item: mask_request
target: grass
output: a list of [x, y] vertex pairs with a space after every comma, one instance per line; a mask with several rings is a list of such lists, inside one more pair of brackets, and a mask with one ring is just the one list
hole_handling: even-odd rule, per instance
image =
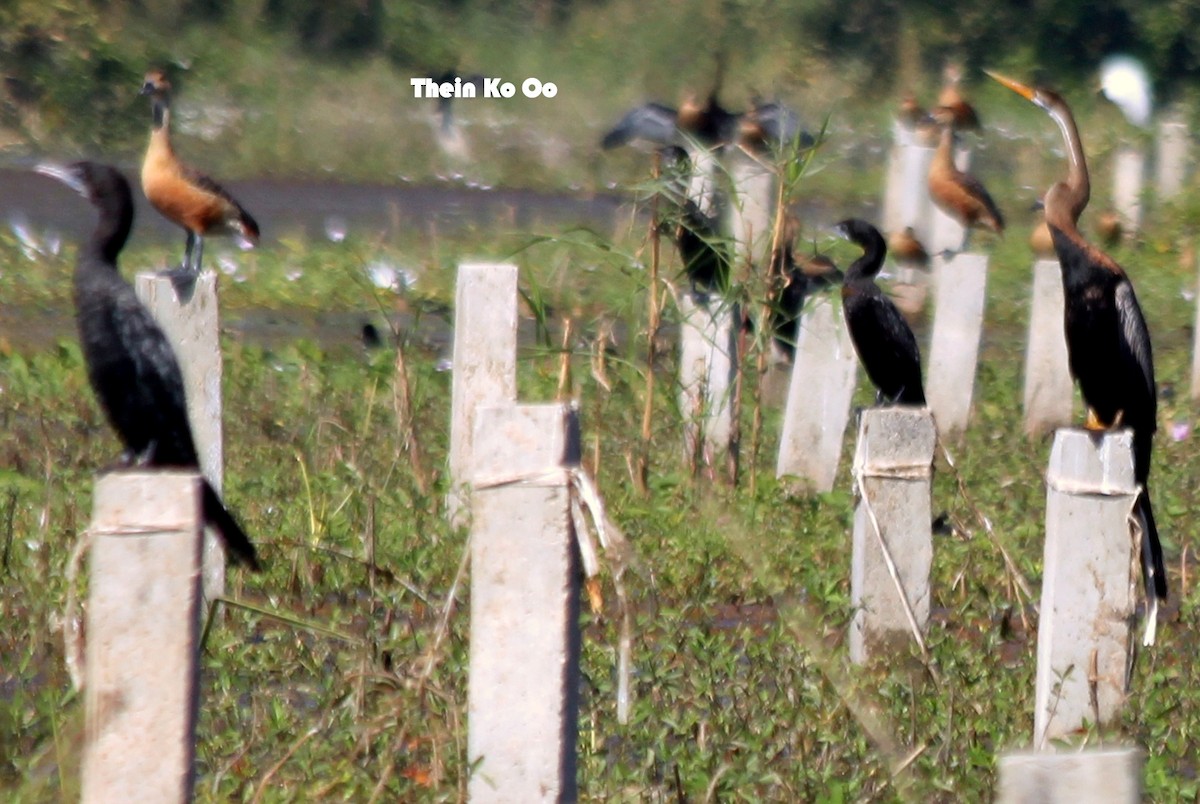
[[[615, 722], [615, 601], [606, 584], [604, 611], [585, 614], [578, 778], [586, 800], [983, 800], [995, 789], [997, 752], [1028, 743], [1032, 731], [1034, 646], [998, 551], [982, 532], [973, 505], [986, 515], [1027, 579], [1039, 579], [1047, 442], [1025, 443], [1018, 434], [1028, 263], [1020, 221], [994, 249], [974, 421], [956, 456], [969, 501], [940, 462], [933, 493], [935, 511], [946, 511], [957, 528], [935, 544], [929, 673], [912, 649], [886, 664], [854, 669], [844, 659], [849, 602], [847, 543], [852, 512], [848, 438], [837, 491], [809, 498], [788, 498], [772, 477], [780, 411], [766, 409], [763, 451], [738, 488], [692, 480], [678, 459], [680, 422], [672, 391], [659, 391], [653, 412], [649, 497], [637, 495], [626, 468], [637, 455], [644, 381], [644, 226], [611, 243], [579, 231], [495, 242], [486, 231], [445, 243], [401, 234], [335, 244], [294, 241], [240, 256], [221, 286], [227, 320], [257, 310], [437, 313], [452, 299], [453, 266], [466, 253], [517, 254], [528, 316], [552, 325], [571, 315], [584, 335], [571, 354], [588, 455], [613, 515], [636, 548], [640, 570], [626, 578], [636, 612], [631, 722]], [[197, 763], [199, 800], [460, 799], [466, 792], [467, 593], [458, 576], [466, 538], [442, 517], [443, 477], [426, 489], [412, 467], [394, 400], [394, 353], [302, 338], [271, 345], [235, 331], [224, 337], [226, 494], [270, 565], [262, 578], [233, 573], [229, 597], [257, 608], [230, 606], [204, 646]], [[92, 475], [119, 451], [88, 390], [78, 346], [65, 341], [0, 348], [0, 600], [0, 791], [14, 801], [58, 800], [76, 795], [84, 707], [65, 679], [60, 632], [67, 557], [88, 520]], [[1188, 520], [1197, 507], [1198, 440], [1171, 440], [1167, 423], [1195, 421], [1186, 393], [1193, 309], [1179, 294], [1195, 277], [1175, 249], [1186, 238], [1187, 202], [1160, 211], [1146, 239], [1115, 254], [1130, 270], [1154, 335], [1159, 381], [1175, 393], [1164, 400], [1152, 478], [1175, 594], [1154, 650], [1139, 656], [1129, 705], [1117, 724], [1085, 734], [1091, 744], [1131, 741], [1147, 748], [1146, 795], [1157, 801], [1200, 795], [1194, 746], [1200, 715], [1196, 691], [1197, 614]], [[423, 342], [420, 326], [409, 337], [407, 354], [417, 438], [433, 466], [441, 466], [447, 449], [449, 374], [436, 370], [441, 346]], [[0, 295], [8, 304], [66, 310], [71, 255], [27, 262], [11, 243], [0, 243]], [[552, 399], [558, 376], [558, 350], [538, 338], [525, 340], [518, 363], [522, 399]], [[1038, 139], [992, 142], [980, 156], [981, 170], [1018, 155], [1001, 198], [1041, 181]], [[366, 267], [379, 258], [413, 266], [418, 282], [406, 295], [373, 288]], [[608, 322], [619, 335], [606, 364], [608, 391], [592, 370], [591, 337]], [[162, 258], [143, 245], [129, 254], [124, 270]], [[837, 169], [804, 177], [802, 188], [816, 195]], [[673, 355], [658, 363], [659, 389], [671, 389]], [[830, 161], [842, 171], [858, 157], [839, 154]], [[843, 265], [853, 250], [829, 243]]]

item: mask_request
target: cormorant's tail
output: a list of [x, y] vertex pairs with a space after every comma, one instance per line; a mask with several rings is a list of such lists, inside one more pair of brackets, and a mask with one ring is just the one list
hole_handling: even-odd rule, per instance
[[1142, 558], [1144, 579], [1147, 592], [1152, 588], [1156, 597], [1164, 601], [1168, 595], [1167, 579], [1162, 549], [1154, 517], [1148, 489], [1143, 488], [1137, 500], [1137, 514], [1142, 524]]
[[257, 572], [262, 570], [255, 549], [249, 538], [226, 508], [218, 495], [208, 482], [203, 480], [203, 513], [206, 524], [219, 534], [224, 544], [227, 554], [234, 563], [242, 564]]

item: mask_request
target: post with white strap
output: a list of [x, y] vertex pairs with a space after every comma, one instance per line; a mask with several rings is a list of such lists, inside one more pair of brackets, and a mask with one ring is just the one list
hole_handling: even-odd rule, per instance
[[575, 408], [567, 403], [482, 407], [476, 410], [471, 478], [471, 621], [467, 752], [472, 771], [468, 791], [471, 802], [550, 802], [575, 800], [580, 638], [580, 567], [571, 512], [571, 471], [580, 464], [579, 422]]
[[931, 507], [932, 462], [937, 437], [930, 411], [925, 408], [897, 406], [865, 409], [860, 420], [854, 470], [859, 500], [854, 517], [851, 565], [851, 599], [854, 611], [849, 637], [850, 660], [859, 664], [890, 651], [899, 642], [916, 641], [921, 647], [930, 609], [929, 577], [932, 560]]
[[1131, 430], [1122, 430], [1100, 434], [1079, 429], [1057, 430], [1048, 470], [1044, 569], [1037, 648], [1034, 747], [1040, 750], [1053, 740], [1071, 735], [1087, 723], [1104, 724], [1116, 717], [1125, 702], [1131, 657], [1131, 628], [1140, 574], [1133, 562], [1134, 546], [1129, 519], [1139, 490], [1135, 481]]
[[1142, 800], [1141, 780], [1144, 752], [1136, 747], [1112, 746], [1085, 750], [1073, 749], [1065, 753], [1016, 752], [1001, 756], [999, 762], [999, 784], [995, 804], [1076, 804], [1080, 802], [1104, 802], [1108, 804], [1139, 804]]
[[86, 629], [85, 718], [81, 799], [85, 804], [120, 801], [188, 801], [193, 797], [195, 729], [198, 705], [198, 647], [201, 604], [200, 575], [203, 521], [199, 477], [193, 472], [114, 472], [97, 478], [90, 528], [90, 566]]

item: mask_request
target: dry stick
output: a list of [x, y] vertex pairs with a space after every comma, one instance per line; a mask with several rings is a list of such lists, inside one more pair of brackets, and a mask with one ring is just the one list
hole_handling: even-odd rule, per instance
[[780, 273], [777, 269], [775, 257], [781, 246], [785, 199], [784, 181], [782, 175], [777, 178], [776, 205], [763, 301], [761, 306], [759, 320], [759, 346], [756, 358], [756, 397], [752, 420], [751, 447], [751, 472], [750, 489], [751, 499], [756, 496], [758, 474], [756, 470], [760, 454], [763, 417], [763, 403], [767, 353], [770, 345], [769, 336], [762, 334], [770, 315], [772, 301], [776, 298]]
[[1024, 606], [1020, 604], [1020, 593], [1024, 593], [1025, 597], [1033, 607], [1035, 612], [1039, 612], [1039, 605], [1026, 580], [1008, 551], [994, 532], [991, 522], [982, 512], [969, 493], [962, 475], [958, 471], [954, 460], [940, 437], [937, 443], [955, 479], [960, 494], [984, 529], [986, 535], [1000, 553], [1004, 561], [1009, 582], [1015, 593], [1024, 628], [1029, 632], [1030, 628]]
[[573, 334], [573, 321], [569, 318], [565, 318], [564, 323], [557, 390], [555, 399], [562, 400], [567, 399], [571, 395], [572, 387], [571, 360], [571, 346]]
[[313, 727], [293, 744], [281, 759], [272, 766], [263, 777], [250, 804], [257, 804], [262, 798], [269, 783], [274, 776], [282, 767], [307, 741], [320, 732], [320, 727]]
[[393, 403], [398, 428], [400, 432], [403, 447], [407, 447], [414, 480], [421, 495], [427, 495], [430, 483], [429, 474], [425, 468], [423, 455], [413, 422], [411, 388], [408, 376], [403, 339], [397, 339], [393, 386]]
[[[659, 218], [659, 196], [657, 192], [651, 202], [650, 230], [651, 248], [648, 325], [646, 384], [641, 433], [641, 451], [638, 458], [634, 481], [643, 497], [649, 495], [648, 478], [648, 469], [653, 411], [655, 375], [656, 347], [661, 312], [658, 291], [660, 255]], [[651, 175], [656, 180], [660, 178], [660, 156], [656, 151]]]

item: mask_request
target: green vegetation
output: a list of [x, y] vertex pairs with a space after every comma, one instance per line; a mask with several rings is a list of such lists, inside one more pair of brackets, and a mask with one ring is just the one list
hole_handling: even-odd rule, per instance
[[[692, 479], [678, 460], [680, 417], [671, 391], [672, 355], [662, 359], [653, 421], [649, 497], [638, 496], [628, 470], [638, 454], [645, 346], [644, 226], [611, 243], [583, 233], [507, 241], [480, 232], [456, 242], [289, 243], [238, 257], [238, 272], [222, 283], [227, 321], [262, 307], [414, 312], [407, 352], [417, 438], [430, 466], [442, 466], [448, 425], [448, 375], [435, 370], [439, 353], [424, 344], [420, 315], [437, 315], [451, 297], [452, 265], [487, 241], [498, 256], [516, 250], [530, 312], [551, 327], [570, 314], [588, 339], [609, 323], [620, 336], [602, 369], [593, 368], [591, 340], [580, 340], [572, 355], [588, 454], [613, 515], [637, 549], [638, 567], [626, 580], [635, 607], [634, 706], [627, 726], [615, 722], [615, 598], [606, 584], [604, 610], [586, 615], [579, 745], [581, 792], [589, 800], [736, 798], [746, 800], [984, 800], [994, 787], [996, 752], [1027, 743], [1032, 729], [1035, 616], [1024, 606], [973, 509], [987, 516], [1031, 583], [1039, 579], [1046, 442], [1027, 446], [1018, 435], [1028, 256], [1019, 225], [995, 249], [975, 420], [964, 444], [953, 449], [969, 499], [960, 494], [954, 474], [940, 461], [933, 498], [956, 527], [936, 542], [929, 673], [915, 651], [887, 665], [854, 670], [844, 660], [848, 620], [849, 439], [838, 492], [810, 499], [787, 499], [771, 477], [779, 411], [766, 405], [761, 454], [747, 459], [739, 488]], [[362, 352], [348, 332], [341, 346], [305, 340], [264, 347], [250, 334], [225, 339], [226, 497], [257, 538], [270, 569], [262, 578], [233, 574], [230, 598], [292, 618], [288, 622], [231, 604], [205, 644], [199, 752], [199, 799], [327, 800], [444, 800], [462, 797], [468, 770], [464, 754], [468, 595], [458, 574], [465, 538], [442, 521], [442, 480], [428, 487], [404, 446], [392, 351]], [[78, 346], [71, 342], [0, 347], [0, 517], [0, 792], [17, 802], [70, 798], [76, 788], [83, 712], [65, 677], [61, 637], [66, 561], [88, 519], [91, 478], [118, 450], [88, 390]], [[1088, 734], [1090, 742], [1133, 741], [1148, 748], [1147, 794], [1156, 801], [1198, 795], [1193, 735], [1200, 729], [1200, 698], [1194, 690], [1198, 616], [1190, 575], [1188, 516], [1200, 502], [1192, 479], [1200, 469], [1200, 440], [1172, 441], [1167, 424], [1194, 420], [1184, 394], [1192, 306], [1179, 293], [1193, 278], [1172, 247], [1182, 236], [1187, 205], [1160, 210], [1153, 236], [1116, 254], [1132, 271], [1155, 338], [1160, 380], [1179, 390], [1163, 407], [1154, 487], [1177, 592], [1155, 649], [1141, 655], [1122, 722]], [[11, 244], [0, 243], [0, 296], [12, 302], [66, 310], [71, 256], [27, 262]], [[520, 393], [531, 401], [554, 396], [559, 356], [552, 346], [522, 347]], [[407, 261], [419, 276], [407, 295], [373, 289], [365, 267], [378, 257]], [[162, 258], [142, 246], [126, 260], [126, 269]], [[843, 264], [853, 249], [830, 243]], [[742, 413], [748, 434], [754, 393]]]

